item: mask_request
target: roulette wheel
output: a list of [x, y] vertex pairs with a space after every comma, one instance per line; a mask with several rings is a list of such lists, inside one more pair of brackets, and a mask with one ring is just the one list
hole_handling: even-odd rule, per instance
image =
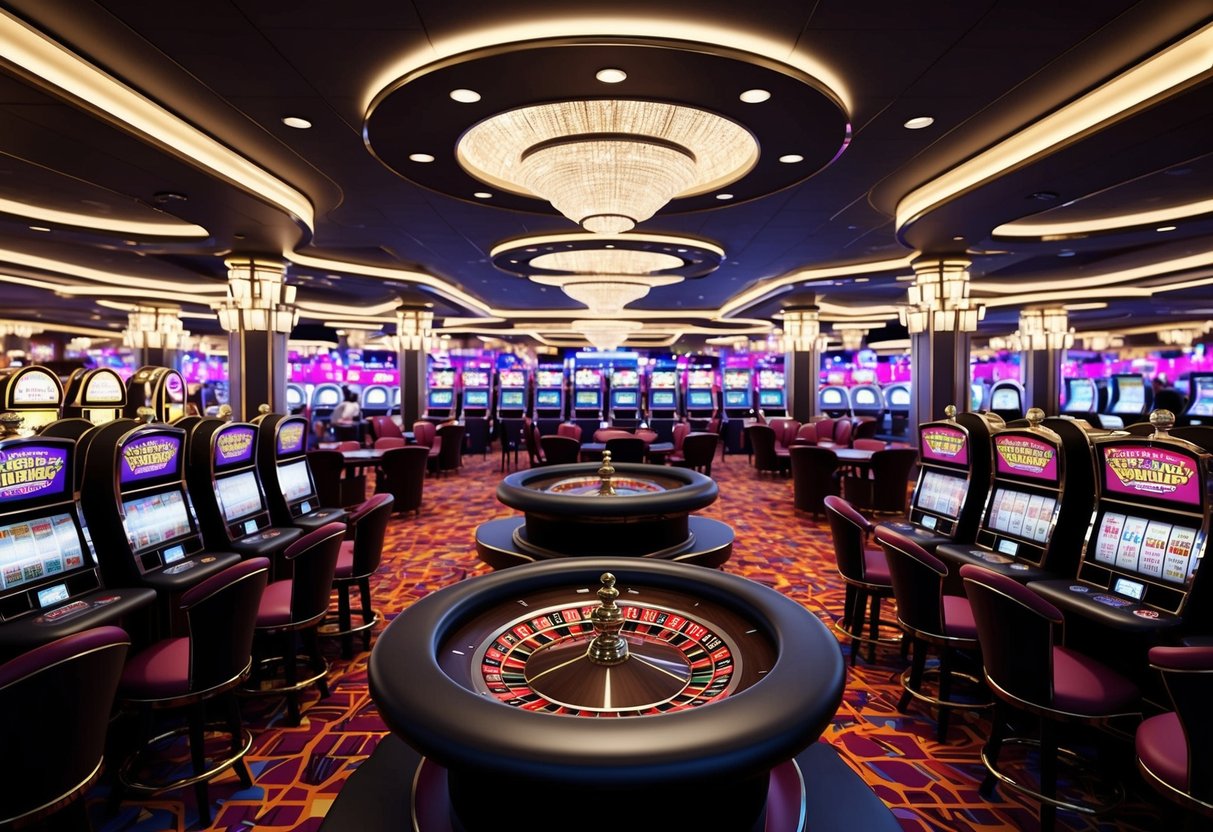
[[582, 830], [696, 828], [745, 832], [795, 832], [804, 828], [805, 782], [794, 758], [817, 740], [841, 701], [845, 673], [838, 642], [818, 619], [798, 603], [763, 585], [712, 569], [660, 560], [625, 558], [564, 558], [502, 570], [436, 591], [402, 612], [379, 637], [369, 664], [371, 693], [388, 727], [417, 754], [408, 809], [419, 831], [577, 828]]

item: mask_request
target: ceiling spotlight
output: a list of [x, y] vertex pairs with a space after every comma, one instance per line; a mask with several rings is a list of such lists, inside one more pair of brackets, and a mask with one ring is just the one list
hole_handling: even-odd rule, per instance
[[478, 199], [488, 199], [492, 198], [493, 194], [489, 192], [481, 191], [473, 192], [473, 196]]
[[741, 93], [739, 97], [742, 102], [747, 103], [761, 103], [771, 99], [771, 94], [769, 91], [760, 89], [750, 89]]
[[481, 95], [477, 92], [473, 90], [460, 88], [453, 90], [449, 93], [449, 97], [453, 100], [460, 103], [473, 103], [481, 100]]
[[413, 153], [408, 156], [409, 160], [420, 163], [431, 163], [435, 161], [435, 157], [433, 155], [425, 153]]
[[787, 164], [793, 164], [801, 162], [805, 159], [801, 154], [787, 154], [779, 157], [779, 162]]
[[929, 116], [921, 116], [908, 119], [903, 126], [904, 128], [913, 130], [922, 129], [931, 126], [934, 122], [934, 118]]
[[721, 193], [716, 195], [716, 199], [724, 201], [725, 200], [730, 200], [734, 198], [734, 195], [730, 193]]
[[627, 77], [626, 71], [616, 68], [605, 68], [598, 71], [595, 76], [597, 80], [603, 83], [613, 84], [623, 82]]
[[49, 232], [52, 230], [48, 227], [40, 226], [29, 226], [29, 230], [39, 232]]
[[297, 129], [308, 129], [312, 127], [312, 122], [301, 117], [291, 116], [286, 116], [281, 119], [283, 124], [289, 127]]
[[1057, 256], [1065, 258], [1068, 257], [1072, 257], [1076, 255], [1076, 251], [1069, 249], [1064, 249], [1058, 252]]
[[1176, 226], [1171, 225], [1169, 226], [1163, 226], [1156, 228], [1156, 232], [1168, 232], [1176, 230]]

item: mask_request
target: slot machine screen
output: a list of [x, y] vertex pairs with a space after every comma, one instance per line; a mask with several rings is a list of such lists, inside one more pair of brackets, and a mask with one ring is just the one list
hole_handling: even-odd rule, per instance
[[747, 391], [741, 390], [725, 390], [725, 406], [734, 408], [747, 406], [749, 402], [748, 400]]
[[563, 386], [564, 378], [563, 371], [557, 370], [538, 370], [536, 374], [536, 386], [539, 388], [559, 388]]
[[464, 395], [465, 403], [467, 407], [487, 407], [489, 402], [489, 392], [486, 390], [467, 390]]
[[476, 387], [488, 387], [489, 383], [489, 372], [482, 370], [465, 370], [463, 373], [463, 384], [465, 388]]
[[315, 406], [322, 407], [334, 407], [339, 403], [341, 396], [340, 389], [333, 387], [320, 387], [315, 394]]
[[704, 409], [712, 407], [713, 403], [711, 390], [689, 390], [687, 396], [687, 406], [691, 408]]
[[313, 489], [306, 460], [298, 460], [278, 467], [278, 479], [282, 490], [283, 496], [289, 504], [307, 498], [313, 493]]
[[654, 389], [659, 388], [675, 388], [677, 381], [677, 373], [674, 371], [653, 371], [651, 375], [651, 382], [650, 387]]
[[1058, 468], [1058, 449], [1052, 444], [1036, 437], [1021, 434], [1009, 433], [995, 436], [993, 440], [995, 453], [995, 465], [997, 473], [1034, 479], [1043, 481], [1054, 487], [1058, 487], [1060, 483], [1060, 474]]
[[1006, 387], [1002, 387], [993, 391], [991, 395], [990, 409], [995, 411], [1002, 410], [1010, 410], [1012, 411], [1021, 409], [1021, 401], [1017, 389]]
[[910, 404], [910, 392], [908, 388], [902, 387], [897, 387], [890, 390], [888, 397], [891, 406], [901, 408], [908, 408]]
[[215, 479], [215, 483], [219, 500], [226, 522], [230, 523], [264, 510], [258, 483], [254, 471], [245, 471], [234, 475]]
[[[1178, 585], [1184, 585], [1194, 573], [1199, 559], [1197, 545], [1198, 530], [1181, 524], [1174, 524], [1115, 511], [1105, 511], [1099, 516], [1088, 556], [1091, 560], [1121, 572]], [[1131, 591], [1136, 588], [1127, 581], [1126, 586]]]
[[934, 461], [963, 466], [968, 465], [967, 444], [968, 436], [962, 429], [945, 425], [925, 425], [920, 428], [920, 453], [923, 461]]
[[782, 390], [760, 390], [759, 395], [759, 404], [763, 407], [783, 407], [785, 402], [784, 398], [784, 394]]
[[1114, 413], [1139, 413], [1145, 408], [1145, 389], [1144, 380], [1140, 377], [1119, 377], [1117, 381], [1117, 400], [1113, 409]]
[[524, 392], [521, 390], [502, 390], [500, 402], [502, 408], [524, 408]]
[[1068, 388], [1069, 397], [1067, 403], [1067, 410], [1089, 412], [1093, 409], [1095, 388], [1093, 384], [1077, 381], [1070, 384]]
[[967, 489], [967, 482], [965, 478], [946, 474], [938, 471], [927, 470], [923, 473], [915, 497], [915, 505], [919, 508], [954, 520], [958, 520], [965, 493]]
[[1099, 452], [1103, 496], [1156, 505], [1172, 510], [1178, 509], [1200, 513], [1202, 507], [1202, 489], [1204, 485], [1197, 462], [1194, 458], [1167, 448], [1147, 445], [1124, 444], [1120, 445], [1100, 445]]
[[987, 528], [1026, 539], [1034, 542], [1043, 543], [1047, 540], [1059, 507], [1057, 498], [1006, 487], [996, 487], [993, 492], [986, 524]]
[[823, 388], [820, 392], [820, 402], [822, 406], [829, 407], [840, 407], [845, 405], [843, 391], [837, 388]]
[[0, 587], [8, 589], [56, 575], [69, 573], [87, 565], [78, 528], [69, 513], [59, 513], [0, 526]]
[[1192, 405], [1188, 408], [1188, 413], [1199, 416], [1213, 416], [1213, 377], [1196, 377], [1194, 381], [1195, 389]]
[[499, 374], [499, 386], [503, 388], [522, 388], [526, 386], [526, 375], [524, 371], [520, 370], [501, 370]]
[[852, 392], [852, 399], [855, 406], [866, 408], [878, 407], [880, 403], [874, 390], [866, 387], [855, 388]]
[[651, 393], [651, 406], [655, 408], [675, 408], [675, 394], [673, 390], [656, 390]]
[[302, 389], [293, 385], [288, 385], [286, 392], [286, 402], [289, 409], [294, 410], [303, 407], [305, 403]]
[[449, 388], [432, 390], [428, 393], [428, 403], [430, 407], [448, 407], [452, 404], [454, 395], [453, 390]]
[[611, 380], [612, 386], [624, 388], [639, 387], [639, 374], [637, 370], [631, 369], [617, 369], [612, 372]]
[[455, 385], [455, 371], [452, 369], [444, 369], [440, 370], [435, 370], [431, 372], [430, 388], [453, 388]]
[[625, 407], [631, 407], [636, 405], [639, 397], [635, 391], [627, 390], [622, 391], [618, 391], [613, 394], [614, 401], [616, 406]]
[[602, 372], [601, 368], [581, 367], [575, 370], [574, 379], [574, 387], [597, 387], [601, 384]]
[[363, 399], [364, 405], [371, 407], [381, 407], [388, 405], [388, 393], [387, 388], [381, 387], [370, 387], [365, 391]]
[[743, 389], [750, 387], [751, 377], [751, 373], [747, 370], [726, 370], [724, 371], [723, 386], [727, 389]]
[[137, 552], [156, 547], [163, 543], [191, 533], [192, 529], [182, 492], [175, 489], [158, 493], [142, 495], [123, 500], [123, 523], [132, 551]]
[[542, 408], [558, 408], [561, 404], [561, 392], [558, 390], [537, 390], [536, 395], [536, 406]]
[[575, 398], [575, 407], [582, 408], [587, 408], [598, 407], [600, 400], [598, 391], [591, 390], [589, 391], [576, 391]]
[[785, 374], [777, 370], [764, 369], [758, 371], [758, 388], [783, 388], [785, 385]]
[[980, 409], [985, 397], [985, 388], [983, 384], [978, 382], [974, 382], [970, 384], [970, 409], [975, 411]]
[[689, 369], [687, 375], [687, 388], [706, 388], [710, 389], [714, 383], [714, 371], [711, 369]]

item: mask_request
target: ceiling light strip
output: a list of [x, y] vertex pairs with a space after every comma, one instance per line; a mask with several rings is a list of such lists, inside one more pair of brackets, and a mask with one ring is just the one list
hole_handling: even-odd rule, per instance
[[205, 238], [211, 233], [201, 226], [180, 221], [166, 222], [149, 222], [108, 218], [95, 215], [63, 211], [8, 199], [0, 199], [0, 213], [11, 215], [60, 227], [70, 227], [118, 234], [130, 237]]
[[283, 251], [283, 257], [288, 261], [306, 267], [328, 272], [341, 272], [392, 281], [400, 281], [428, 286], [445, 298], [464, 307], [488, 314], [496, 314], [485, 303], [451, 284], [423, 272], [403, 269], [381, 267], [315, 257], [297, 252]]
[[1130, 282], [1159, 276], [1168, 273], [1185, 271], [1213, 266], [1213, 249], [1183, 257], [1160, 261], [1132, 268], [1073, 278], [1065, 278], [1058, 276], [1034, 282], [974, 281], [970, 287], [976, 292], [1013, 295], [1018, 296], [1023, 293], [1056, 290], [1063, 286], [1069, 289], [1096, 287], [1106, 288], [1111, 284]]
[[315, 223], [313, 206], [306, 196], [167, 110], [68, 50], [47, 36], [7, 12], [0, 12], [0, 54], [4, 62], [43, 87], [71, 98], [82, 108], [103, 113], [125, 128], [160, 145], [163, 149], [206, 168], [242, 190], [279, 208], [311, 231]]
[[1071, 237], [1080, 235], [1121, 230], [1167, 222], [1174, 222], [1213, 213], [1213, 198], [1150, 211], [1102, 217], [1098, 219], [1081, 221], [1037, 222], [1015, 221], [998, 226], [991, 232], [994, 238], [1019, 238]]
[[851, 276], [868, 276], [885, 271], [898, 271], [910, 268], [910, 264], [918, 256], [916, 252], [901, 258], [890, 260], [851, 264], [832, 267], [799, 270], [780, 277], [774, 278], [740, 294], [729, 300], [719, 309], [718, 316], [722, 318], [763, 300], [776, 291], [795, 284], [827, 279], [833, 279]]

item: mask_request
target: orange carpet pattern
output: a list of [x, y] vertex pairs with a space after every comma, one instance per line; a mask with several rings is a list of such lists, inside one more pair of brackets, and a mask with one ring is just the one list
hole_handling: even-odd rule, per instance
[[[976, 711], [953, 717], [948, 744], [937, 743], [932, 715], [915, 703], [906, 715], [898, 712], [899, 676], [905, 666], [896, 650], [882, 648], [873, 664], [861, 659], [849, 672], [843, 703], [821, 740], [833, 745], [894, 812], [905, 832], [979, 832], [983, 830], [1036, 830], [1036, 804], [1000, 791], [996, 802], [986, 802], [977, 791], [984, 772], [978, 754], [989, 723]], [[322, 702], [314, 689], [305, 696], [302, 725], [287, 726], [285, 705], [275, 699], [250, 699], [243, 708], [256, 739], [247, 760], [254, 778], [253, 789], [244, 790], [230, 773], [211, 784], [213, 831], [314, 832], [350, 774], [371, 753], [386, 730], [369, 695], [366, 671], [368, 652], [342, 661], [334, 643], [329, 650], [331, 695]], [[844, 589], [835, 569], [827, 524], [793, 510], [791, 479], [758, 475], [743, 456], [731, 456], [713, 466], [721, 497], [702, 513], [730, 524], [737, 538], [725, 570], [762, 583], [799, 601], [829, 625], [842, 613]], [[474, 530], [481, 521], [514, 514], [493, 497], [501, 475], [497, 457], [468, 457], [459, 473], [427, 478], [421, 516], [393, 518], [383, 563], [374, 590], [377, 608], [389, 619], [417, 599], [437, 589], [488, 570], [475, 556]], [[104, 788], [99, 788], [91, 808], [99, 832], [178, 832], [199, 828], [190, 788], [145, 801], [124, 803], [116, 817], [104, 817]], [[1097, 821], [1067, 812], [1059, 813], [1059, 829], [1140, 832], [1162, 828], [1162, 809], [1128, 770], [1129, 798], [1115, 814]], [[845, 656], [850, 644], [840, 643]]]

